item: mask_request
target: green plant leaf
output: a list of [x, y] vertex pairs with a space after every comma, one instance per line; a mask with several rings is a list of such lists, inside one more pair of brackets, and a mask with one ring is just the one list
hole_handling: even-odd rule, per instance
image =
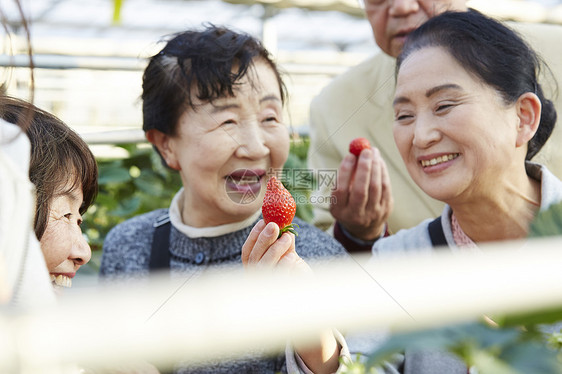
[[497, 322], [502, 326], [508, 327], [521, 326], [532, 326], [540, 324], [551, 324], [562, 320], [562, 307], [554, 308], [546, 309], [524, 313], [513, 313], [502, 317], [497, 319]]
[[151, 196], [159, 196], [163, 194], [162, 180], [152, 175], [148, 175], [147, 173], [144, 173], [134, 180], [134, 184], [139, 190], [139, 191], [147, 194]]
[[557, 204], [551, 205], [548, 209], [539, 212], [531, 224], [529, 236], [532, 237], [553, 236], [562, 235], [562, 202]]
[[464, 324], [420, 331], [409, 333], [393, 335], [374, 352], [369, 355], [369, 359], [366, 364], [367, 368], [379, 365], [394, 353], [409, 350], [437, 350], [448, 351], [458, 356], [469, 366], [475, 365], [481, 374], [512, 373], [534, 373], [559, 374], [556, 368], [556, 352], [548, 349], [542, 336], [533, 334], [527, 334], [519, 328], [499, 328], [491, 327], [482, 323], [469, 323]]
[[134, 196], [127, 199], [123, 200], [119, 203], [118, 208], [112, 211], [112, 214], [118, 216], [130, 216], [135, 213], [138, 209], [140, 205], [140, 201], [141, 201], [139, 197]]
[[129, 173], [129, 169], [121, 166], [111, 165], [104, 167], [100, 167], [100, 174], [98, 182], [101, 185], [112, 183], [123, 183], [132, 179]]
[[121, 23], [121, 14], [122, 4], [123, 0], [114, 0], [114, 6], [112, 18], [112, 22], [115, 26], [116, 25]]
[[523, 374], [518, 372], [513, 368], [509, 365], [496, 357], [493, 353], [483, 350], [479, 350], [472, 355], [473, 365], [478, 368], [478, 374]]

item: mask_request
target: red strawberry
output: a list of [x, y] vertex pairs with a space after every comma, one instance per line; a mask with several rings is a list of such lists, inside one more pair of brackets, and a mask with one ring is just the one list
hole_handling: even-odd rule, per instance
[[274, 222], [279, 226], [280, 230], [279, 236], [288, 231], [296, 235], [297, 234], [293, 227], [299, 227], [295, 224], [294, 226], [292, 223], [296, 210], [296, 205], [295, 201], [290, 193], [276, 177], [272, 176], [268, 181], [263, 203], [262, 208], [262, 212], [265, 223]]
[[360, 137], [352, 140], [349, 145], [349, 152], [353, 154], [358, 158], [362, 150], [366, 149], [371, 148], [371, 146], [369, 142], [366, 138]]

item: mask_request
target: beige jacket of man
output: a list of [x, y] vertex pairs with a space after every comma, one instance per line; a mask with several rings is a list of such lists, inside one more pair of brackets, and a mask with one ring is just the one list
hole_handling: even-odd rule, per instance
[[[320, 175], [335, 174], [343, 158], [348, 152], [349, 142], [356, 137], [366, 137], [374, 147], [378, 148], [387, 165], [391, 181], [394, 200], [394, 209], [388, 220], [389, 232], [394, 233], [400, 229], [413, 227], [426, 218], [435, 217], [441, 214], [444, 204], [429, 197], [413, 182], [408, 173], [394, 142], [392, 131], [394, 117], [392, 104], [395, 87], [395, 59], [383, 53], [379, 53], [334, 79], [312, 102], [310, 111], [311, 133], [311, 141], [308, 156], [308, 166], [317, 171]], [[555, 97], [557, 86], [555, 80], [562, 82], [562, 27], [554, 25], [513, 23], [509, 25], [517, 30], [542, 57], [551, 69], [552, 75], [543, 72], [541, 81], [546, 97], [553, 100], [559, 116], [562, 116], [562, 96]], [[329, 195], [335, 178], [321, 178], [318, 182], [318, 190], [313, 192], [311, 201], [314, 205], [314, 224], [326, 230], [334, 221], [329, 211]], [[557, 177], [562, 179], [562, 129], [558, 126], [544, 148], [533, 160], [547, 166]]]

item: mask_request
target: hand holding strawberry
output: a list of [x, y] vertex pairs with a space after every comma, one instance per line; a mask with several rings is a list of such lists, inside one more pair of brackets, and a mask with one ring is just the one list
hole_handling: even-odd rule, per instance
[[278, 238], [279, 227], [273, 223], [266, 224], [263, 220], [259, 220], [257, 224], [252, 229], [242, 248], [242, 252], [241, 256], [243, 265], [247, 268], [274, 268], [292, 272], [307, 273], [311, 270], [306, 263], [297, 253], [295, 249], [295, 236], [288, 232], [285, 233]]
[[[355, 238], [367, 241], [374, 240], [384, 232], [386, 222], [393, 206], [393, 202], [390, 185], [390, 180], [385, 163], [378, 149], [370, 147], [368, 140], [364, 138], [356, 138], [351, 141], [349, 145], [350, 154], [346, 155], [338, 169], [336, 187], [332, 190], [330, 212], [339, 224], [343, 228]], [[367, 148], [370, 152], [362, 152]]]
[[295, 250], [295, 237], [296, 233], [294, 229], [297, 225], [292, 223], [296, 210], [296, 203], [289, 192], [276, 177], [272, 176], [268, 181], [262, 209], [263, 219], [254, 226], [242, 248], [242, 263], [246, 266], [269, 266], [282, 267], [286, 269], [297, 269], [304, 270], [309, 269], [307, 264], [299, 257]]
[[291, 194], [275, 176], [272, 176], [268, 181], [265, 195], [262, 207], [262, 212], [265, 223], [273, 222], [277, 224], [280, 230], [279, 237], [285, 232], [290, 232], [296, 235], [298, 235], [294, 229], [297, 225], [293, 225], [292, 223], [296, 210], [296, 204]]

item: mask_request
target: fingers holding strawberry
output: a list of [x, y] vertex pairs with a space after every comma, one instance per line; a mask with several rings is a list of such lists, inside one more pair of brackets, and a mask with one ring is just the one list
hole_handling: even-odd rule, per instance
[[287, 233], [278, 238], [279, 233], [279, 229], [277, 225], [273, 223], [266, 224], [262, 219], [253, 228], [242, 248], [242, 261], [245, 266], [252, 266], [257, 265], [272, 266], [276, 265], [284, 254], [290, 251], [294, 250], [294, 235]]
[[242, 251], [241, 256], [242, 262], [245, 267], [252, 264], [256, 262], [256, 258], [259, 261], [267, 249], [268, 245], [260, 251], [263, 253], [257, 253], [259, 249], [253, 250], [256, 246], [258, 240], [266, 225], [263, 220], [259, 220], [256, 224], [252, 229], [250, 233], [242, 247]]
[[[368, 143], [354, 139], [350, 144], [350, 154], [345, 157], [338, 170], [337, 179], [337, 186], [332, 193], [334, 203], [330, 207], [331, 214], [353, 237], [367, 241], [375, 239], [384, 231], [385, 224], [392, 209], [393, 203], [390, 187], [390, 181], [385, 163], [378, 149], [374, 148], [366, 148]], [[355, 156], [356, 152], [359, 156]]]
[[242, 261], [245, 267], [257, 265], [262, 266], [273, 266], [307, 268], [309, 267], [298, 255], [295, 250], [295, 238], [297, 225], [292, 223], [296, 210], [296, 203], [287, 189], [273, 175], [268, 182], [262, 209], [263, 220], [261, 220], [254, 226], [242, 248]]
[[243, 265], [247, 268], [273, 268], [280, 269], [291, 272], [306, 273], [311, 273], [311, 270], [307, 263], [298, 255], [295, 249], [295, 235], [289, 232], [285, 232], [278, 238], [279, 229], [277, 225], [273, 223], [266, 224], [262, 219], [253, 228], [242, 248], [242, 259]]

